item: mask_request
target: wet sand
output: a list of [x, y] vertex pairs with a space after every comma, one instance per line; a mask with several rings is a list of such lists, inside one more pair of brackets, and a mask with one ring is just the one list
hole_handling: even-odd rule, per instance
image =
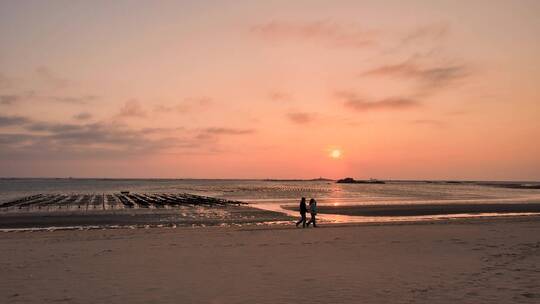
[[0, 264], [0, 303], [43, 303], [56, 302], [79, 303], [286, 303], [299, 302], [322, 303], [538, 303], [540, 299], [540, 217], [522, 217], [518, 218], [443, 221], [424, 223], [331, 226], [307, 229], [283, 226], [228, 228], [218, 227], [196, 228], [168, 228], [0, 233], [2, 257]]
[[[318, 205], [318, 212], [324, 214], [333, 214], [359, 216], [374, 216], [372, 217], [382, 216], [386, 217], [393, 216], [413, 216], [436, 215], [493, 213], [540, 213], [540, 203], [483, 203], [475, 204], [469, 203], [465, 204], [461, 203], [439, 203], [435, 204], [404, 204], [394, 205], [390, 204], [368, 205], [341, 205], [337, 206], [325, 205]], [[298, 210], [297, 206], [282, 206], [289, 210]]]

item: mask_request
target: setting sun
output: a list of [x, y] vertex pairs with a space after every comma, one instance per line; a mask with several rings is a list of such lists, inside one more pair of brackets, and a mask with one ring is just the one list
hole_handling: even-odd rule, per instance
[[333, 149], [330, 154], [330, 157], [336, 159], [342, 158], [341, 157], [342, 153], [341, 152], [339, 149]]

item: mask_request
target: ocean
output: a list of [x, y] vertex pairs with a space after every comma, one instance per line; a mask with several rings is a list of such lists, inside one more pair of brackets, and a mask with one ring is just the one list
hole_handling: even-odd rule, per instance
[[176, 193], [181, 192], [241, 201], [265, 208], [275, 209], [282, 205], [296, 204], [301, 197], [314, 198], [322, 205], [333, 205], [416, 204], [458, 203], [540, 202], [540, 189], [521, 189], [503, 187], [499, 185], [519, 185], [525, 182], [491, 182], [492, 186], [485, 186], [486, 182], [466, 182], [468, 183], [417, 181], [388, 181], [384, 184], [339, 184], [333, 181], [289, 181], [257, 180], [145, 179], [99, 179], [13, 178], [2, 178], [0, 182], [0, 204], [25, 196], [41, 193], [60, 193], [64, 194], [77, 193], [86, 194], [117, 193], [121, 191], [148, 193]]

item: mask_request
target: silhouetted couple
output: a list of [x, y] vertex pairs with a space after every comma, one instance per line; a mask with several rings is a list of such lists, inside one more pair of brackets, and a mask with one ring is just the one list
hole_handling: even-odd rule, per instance
[[299, 221], [295, 223], [297, 228], [301, 222], [304, 229], [307, 225], [308, 228], [310, 224], [313, 223], [313, 227], [317, 227], [316, 222], [317, 206], [316, 208], [317, 203], [316, 203], [315, 199], [311, 198], [309, 204], [309, 211], [311, 216], [310, 220], [306, 223], [306, 212], [307, 214], [306, 198], [302, 196], [300, 203], [299, 209], [301, 217]]

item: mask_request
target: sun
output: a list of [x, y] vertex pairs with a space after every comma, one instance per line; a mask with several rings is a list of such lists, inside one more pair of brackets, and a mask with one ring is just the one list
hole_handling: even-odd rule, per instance
[[341, 158], [342, 154], [341, 150], [337, 149], [332, 149], [330, 153], [330, 157], [334, 159], [338, 159]]

